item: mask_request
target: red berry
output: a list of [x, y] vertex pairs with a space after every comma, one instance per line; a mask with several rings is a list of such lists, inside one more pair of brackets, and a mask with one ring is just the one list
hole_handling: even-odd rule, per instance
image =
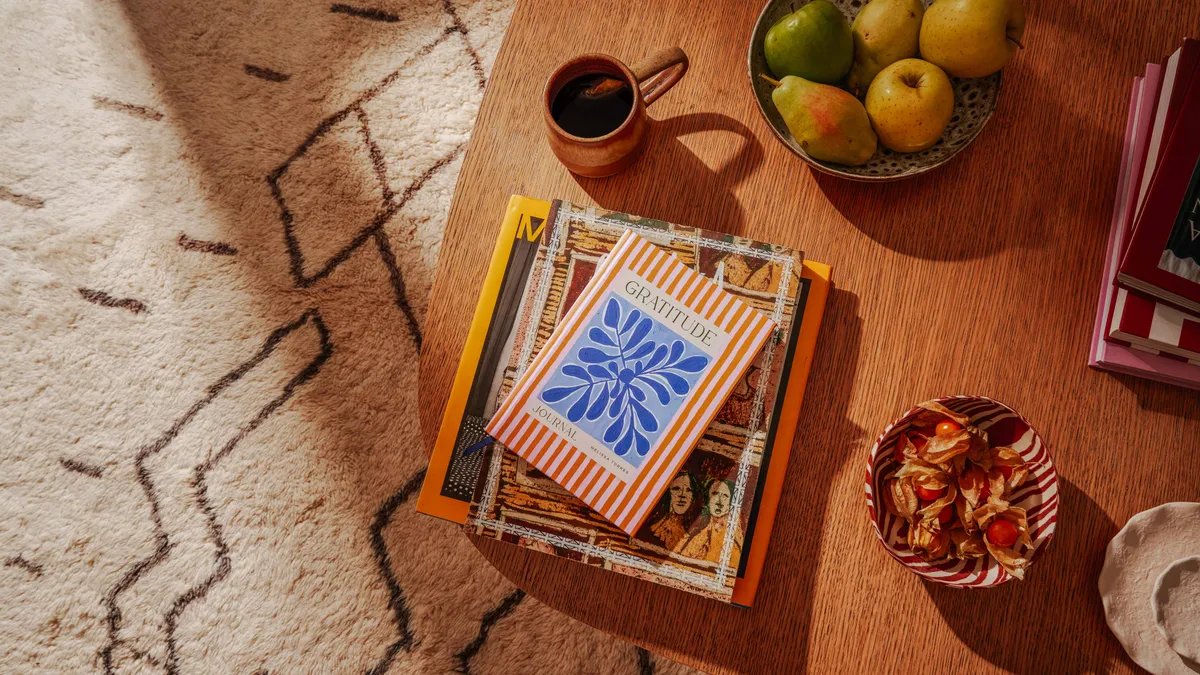
[[996, 546], [1006, 548], [1012, 547], [1017, 541], [1019, 537], [1019, 532], [1016, 525], [1007, 520], [997, 519], [988, 528], [986, 535], [989, 541]]
[[947, 505], [938, 513], [938, 522], [943, 525], [948, 524], [953, 517], [954, 513], [953, 505]]
[[962, 429], [962, 426], [952, 420], [947, 419], [937, 424], [935, 428], [935, 434], [938, 435], [949, 434]]
[[926, 488], [918, 485], [915, 490], [919, 499], [932, 502], [940, 498], [945, 492], [945, 488], [935, 489]]

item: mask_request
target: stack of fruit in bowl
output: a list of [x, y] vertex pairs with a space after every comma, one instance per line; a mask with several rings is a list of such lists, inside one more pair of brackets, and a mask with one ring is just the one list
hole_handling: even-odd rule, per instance
[[[955, 89], [950, 78], [979, 78], [990, 76], [1006, 66], [1020, 47], [1025, 22], [1020, 0], [936, 0], [927, 9], [922, 0], [870, 0], [850, 22], [844, 10], [826, 0], [814, 0], [785, 15], [768, 29], [761, 45], [768, 71], [758, 75], [774, 87], [770, 97], [796, 143], [813, 159], [850, 166], [864, 165], [875, 156], [879, 145], [896, 153], [914, 153], [929, 149], [940, 140], [955, 114]], [[853, 15], [855, 6], [845, 7]]]

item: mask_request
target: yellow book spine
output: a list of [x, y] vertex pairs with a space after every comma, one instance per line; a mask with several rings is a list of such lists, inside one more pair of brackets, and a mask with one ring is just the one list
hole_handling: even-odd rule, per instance
[[464, 525], [469, 511], [469, 503], [442, 495], [442, 485], [445, 480], [478, 364], [515, 240], [520, 237], [533, 241], [541, 234], [541, 227], [533, 228], [534, 218], [544, 224], [551, 206], [550, 202], [515, 195], [510, 198], [474, 314], [471, 326], [456, 373], [432, 455], [417, 503], [417, 511]]
[[818, 335], [831, 285], [831, 268], [827, 265], [810, 261], [804, 261], [801, 276], [811, 282], [797, 341], [773, 448], [773, 455], [762, 489], [756, 527], [744, 576], [736, 580], [731, 600], [733, 604], [746, 607], [752, 606], [758, 588], [783, 484], [789, 457], [794, 440], [807, 381], [812, 364]]

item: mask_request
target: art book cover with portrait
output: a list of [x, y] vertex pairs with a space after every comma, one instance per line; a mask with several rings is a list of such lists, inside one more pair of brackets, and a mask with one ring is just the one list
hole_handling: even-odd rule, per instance
[[[741, 606], [753, 604], [764, 566], [830, 283], [830, 268], [789, 247], [597, 208], [513, 196], [504, 214], [417, 506], [418, 511], [464, 524], [475, 535]], [[775, 332], [736, 385], [636, 535], [626, 534], [522, 458], [490, 439], [482, 429], [583, 291], [624, 232], [631, 229], [777, 323]]]
[[486, 427], [488, 433], [631, 536], [636, 533], [776, 326], [773, 321], [631, 230], [626, 230]]

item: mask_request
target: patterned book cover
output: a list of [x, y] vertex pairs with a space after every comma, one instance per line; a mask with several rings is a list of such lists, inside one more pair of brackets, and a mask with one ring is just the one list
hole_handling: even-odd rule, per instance
[[755, 497], [782, 399], [781, 386], [803, 311], [808, 279], [801, 279], [802, 254], [791, 249], [649, 219], [557, 202], [550, 211], [508, 342], [508, 357], [498, 369], [491, 400], [502, 402], [564, 316], [578, 300], [600, 263], [629, 229], [674, 256], [682, 264], [708, 278], [775, 323], [776, 329], [698, 441], [635, 536], [631, 537], [525, 461], [496, 443], [487, 449], [467, 524], [472, 532], [729, 602], [751, 541]]
[[629, 534], [635, 534], [695, 444], [775, 328], [772, 320], [627, 228], [491, 419], [486, 430], [495, 438]]
[[1137, 292], [1118, 288], [1109, 337], [1157, 354], [1176, 357], [1200, 365], [1200, 318]]

